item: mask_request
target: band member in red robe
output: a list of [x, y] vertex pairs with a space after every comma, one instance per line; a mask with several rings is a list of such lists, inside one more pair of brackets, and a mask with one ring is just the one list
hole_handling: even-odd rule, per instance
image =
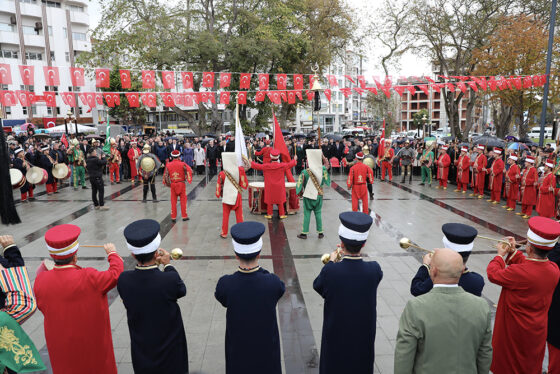
[[538, 182], [538, 176], [536, 168], [534, 167], [535, 159], [533, 156], [526, 156], [525, 163], [525, 167], [521, 181], [521, 193], [522, 211], [515, 214], [523, 217], [521, 218], [528, 219], [532, 214], [533, 208], [537, 201], [537, 196], [536, 189]]
[[393, 148], [391, 148], [391, 140], [386, 138], [385, 143], [384, 154], [379, 156], [381, 159], [381, 181], [384, 181], [386, 173], [388, 174], [389, 181], [392, 181], [393, 174], [392, 169], [393, 159], [395, 154]]
[[486, 146], [478, 144], [475, 148], [479, 155], [477, 157], [473, 165], [473, 175], [475, 176], [473, 186], [473, 192], [472, 196], [476, 196], [481, 200], [484, 196], [484, 190], [485, 184], [486, 174], [485, 170], [487, 165], [487, 159], [484, 153]]
[[271, 161], [270, 151], [271, 153], [272, 148], [267, 145], [268, 146], [263, 147], [260, 151], [255, 151], [255, 156], [262, 156], [262, 162], [263, 164], [272, 162]]
[[487, 200], [493, 204], [499, 204], [501, 197], [503, 179], [504, 163], [501, 157], [502, 153], [502, 149], [497, 147], [490, 153], [494, 160], [491, 167], [490, 171], [490, 175], [489, 188], [491, 191], [491, 199]]
[[359, 201], [362, 200], [362, 212], [369, 214], [369, 209], [368, 205], [369, 199], [367, 187], [367, 183], [373, 183], [374, 179], [373, 170], [362, 162], [364, 155], [362, 152], [357, 152], [356, 157], [357, 163], [350, 168], [347, 183], [348, 188], [352, 190], [352, 211], [359, 211]]
[[285, 170], [294, 167], [297, 161], [297, 155], [289, 163], [280, 163], [280, 153], [277, 149], [273, 149], [270, 151], [271, 163], [260, 164], [251, 161], [251, 167], [256, 170], [262, 170], [263, 172], [265, 185], [265, 195], [264, 199], [267, 206], [267, 213], [264, 218], [271, 219], [272, 217], [274, 204], [278, 205], [279, 217], [282, 219], [286, 218], [284, 203], [286, 202], [285, 177]]
[[459, 159], [455, 163], [457, 167], [457, 188], [455, 192], [461, 191], [464, 195], [466, 192], [469, 181], [470, 159], [468, 155], [468, 146], [461, 146], [461, 153]]
[[449, 169], [451, 161], [447, 151], [449, 147], [448, 145], [442, 145], [439, 151], [439, 156], [437, 162], [437, 179], [440, 185], [435, 187], [438, 188], [448, 189], [447, 188]]
[[107, 297], [107, 293], [116, 286], [118, 278], [123, 270], [123, 260], [117, 253], [114, 245], [110, 243], [104, 245], [110, 269], [102, 272], [92, 268], [83, 268], [77, 265], [78, 237], [81, 231], [78, 226], [67, 224], [54, 226], [45, 233], [45, 239], [49, 253], [55, 262], [54, 269], [38, 273], [34, 285], [34, 290], [39, 310], [44, 314], [44, 328], [49, 357], [54, 373], [68, 374], [75, 373], [100, 373], [117, 374], [117, 370], [114, 353]]
[[514, 237], [506, 238], [512, 245], [498, 244], [498, 254], [489, 264], [487, 268], [488, 279], [493, 283], [503, 286], [497, 306], [492, 343], [493, 351], [491, 370], [494, 374], [541, 374], [548, 329], [548, 311], [551, 304], [553, 293], [560, 278], [560, 272], [557, 265], [547, 259], [547, 255], [554, 247], [560, 235], [560, 223], [544, 217], [531, 217], [527, 237], [526, 258], [521, 251], [516, 250]]
[[554, 160], [549, 159], [545, 162], [544, 169], [544, 177], [539, 187], [539, 194], [536, 208], [537, 212], [540, 216], [550, 218], [554, 218], [556, 209], [555, 208], [555, 196], [556, 178], [552, 171], [554, 168]]
[[134, 185], [136, 179], [137, 173], [138, 175], [136, 166], [138, 158], [141, 156], [141, 151], [137, 146], [137, 142], [133, 140], [130, 144], [131, 146], [127, 154], [129, 159], [130, 167], [130, 174], [132, 185]]
[[511, 211], [515, 210], [517, 202], [519, 199], [519, 185], [521, 176], [519, 167], [516, 163], [518, 159], [517, 155], [513, 152], [509, 157], [507, 162], [510, 166], [506, 174], [506, 188], [507, 204], [502, 207], [507, 208], [507, 211]]
[[119, 167], [122, 161], [120, 152], [117, 147], [117, 143], [116, 143], [115, 139], [111, 138], [110, 141], [110, 156], [108, 162], [110, 178], [111, 184], [115, 183], [120, 183]]
[[177, 215], [177, 199], [180, 198], [181, 213], [183, 222], [189, 220], [187, 212], [187, 199], [185, 181], [187, 181], [190, 185], [192, 182], [192, 169], [187, 164], [180, 160], [181, 153], [178, 149], [171, 152], [171, 161], [166, 165], [163, 177], [163, 183], [171, 189], [171, 220], [175, 223]]
[[237, 155], [233, 152], [224, 152], [222, 155], [223, 170], [219, 173], [216, 189], [216, 198], [222, 198], [222, 227], [220, 235], [223, 238], [227, 238], [229, 226], [229, 218], [231, 210], [235, 211], [236, 223], [243, 223], [242, 196], [242, 190], [248, 188], [248, 182], [244, 167], [237, 166]]

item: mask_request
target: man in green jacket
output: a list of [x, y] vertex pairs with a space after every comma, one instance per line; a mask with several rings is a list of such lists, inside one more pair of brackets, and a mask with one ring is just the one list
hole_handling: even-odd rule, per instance
[[464, 268], [462, 258], [458, 253], [450, 249], [436, 249], [431, 262], [430, 273], [434, 286], [431, 291], [408, 302], [401, 316], [394, 355], [394, 374], [421, 374], [446, 373], [485, 374], [489, 373], [492, 357], [492, 345], [491, 312], [488, 304], [484, 299], [467, 293], [457, 284]]

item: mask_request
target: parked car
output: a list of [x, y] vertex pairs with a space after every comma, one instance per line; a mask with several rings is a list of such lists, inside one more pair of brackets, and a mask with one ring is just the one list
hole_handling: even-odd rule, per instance
[[[528, 135], [529, 138], [540, 138], [541, 129], [540, 126], [537, 126], [532, 128]], [[553, 129], [552, 127], [545, 127], [544, 130], [544, 135], [545, 139], [552, 139], [552, 135]]]

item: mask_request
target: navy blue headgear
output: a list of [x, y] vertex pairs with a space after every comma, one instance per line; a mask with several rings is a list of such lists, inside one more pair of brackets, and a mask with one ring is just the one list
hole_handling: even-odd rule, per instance
[[160, 225], [157, 221], [150, 219], [142, 219], [131, 223], [124, 229], [124, 234], [129, 250], [134, 254], [145, 254], [155, 252], [159, 247], [161, 243], [161, 237], [159, 233]]
[[263, 244], [261, 236], [265, 233], [265, 227], [261, 222], [247, 221], [243, 222], [233, 225], [230, 231], [232, 237], [232, 241], [235, 253], [241, 258], [248, 259], [252, 259], [260, 253]]
[[442, 226], [442, 230], [444, 234], [443, 241], [444, 246], [458, 252], [471, 252], [473, 248], [473, 243], [475, 239], [479, 232], [473, 227], [465, 224], [455, 223], [447, 223]]
[[344, 212], [339, 214], [339, 218], [341, 222], [338, 233], [341, 240], [344, 243], [351, 246], [358, 246], [364, 244], [367, 240], [369, 234], [369, 230], [373, 222], [372, 217], [367, 214], [360, 212]]

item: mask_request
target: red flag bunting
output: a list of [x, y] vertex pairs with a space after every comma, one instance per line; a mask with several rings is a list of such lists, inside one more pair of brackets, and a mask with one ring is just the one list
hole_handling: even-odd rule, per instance
[[472, 81], [468, 81], [467, 83], [471, 88], [473, 91], [478, 92], [478, 87], [476, 83], [477, 82]]
[[107, 104], [108, 107], [112, 107], [119, 106], [120, 104], [120, 95], [117, 93], [103, 93], [103, 95]]
[[225, 92], [220, 92], [220, 104], [223, 104], [228, 105], [230, 102], [230, 92], [229, 92], [223, 91]]
[[296, 95], [295, 91], [288, 91], [287, 94], [287, 100], [288, 104], [295, 104], [296, 102]]
[[363, 94], [365, 90], [361, 88], [357, 87], [353, 87], [353, 90], [357, 93], [359, 94], [357, 95], [361, 95]]
[[237, 95], [237, 100], [238, 104], [242, 105], [246, 105], [247, 103], [247, 92], [238, 92]]
[[363, 89], [365, 89], [366, 85], [366, 81], [364, 76], [362, 75], [358, 76], [357, 78], [359, 86]]
[[44, 66], [43, 68], [45, 80], [45, 84], [48, 86], [56, 86], [60, 85], [59, 72], [59, 71], [58, 67], [54, 67]]
[[215, 92], [208, 92], [208, 99], [209, 99], [211, 103], [215, 103], [216, 102], [215, 97]]
[[184, 98], [184, 105], [188, 107], [196, 105], [194, 103], [193, 97], [193, 94], [191, 93], [185, 93]]
[[329, 102], [331, 101], [331, 97], [332, 93], [330, 89], [325, 89], [324, 92], [325, 96]]
[[64, 103], [69, 106], [72, 107], [76, 107], [76, 103], [75, 96], [74, 92], [62, 92], [60, 94]]
[[43, 94], [44, 99], [47, 107], [56, 107], [56, 93], [54, 92], [49, 91], [45, 91]]
[[427, 81], [431, 83], [435, 83], [435, 81], [431, 78], [427, 76], [422, 77]]
[[0, 64], [0, 84], [5, 84], [7, 85], [12, 84], [11, 68], [9, 64]]
[[303, 101], [302, 92], [300, 91], [295, 91], [295, 94], [297, 98], [301, 101]]
[[391, 96], [391, 91], [392, 93], [391, 89], [390, 89], [386, 87], [382, 87], [381, 89], [384, 94], [385, 94], [387, 98], [390, 98]]
[[314, 91], [307, 90], [306, 93], [307, 99], [308, 101], [312, 101], [314, 99], [315, 93]]
[[347, 87], [342, 87], [344, 88], [340, 88], [340, 90], [346, 98], [348, 98], [350, 97], [352, 93], [352, 89]]
[[460, 81], [456, 83], [457, 87], [464, 93], [462, 94], [466, 94], [467, 90], [467, 88], [464, 82], [462, 81]]
[[155, 93], [141, 93], [141, 98], [143, 105], [150, 107], [156, 107], [157, 105], [157, 98]]
[[336, 76], [332, 75], [327, 75], [327, 79], [331, 87], [336, 87], [338, 86], [338, 82]]
[[265, 98], [266, 94], [266, 92], [264, 91], [257, 91], [255, 97], [255, 101], [258, 102], [263, 102]]
[[491, 76], [489, 81], [488, 84], [491, 90], [491, 91], [495, 91], [497, 88], [498, 83], [495, 78], [495, 77]]
[[314, 82], [315, 78], [315, 76], [313, 75], [309, 75], [309, 89], [311, 90], [313, 87]]
[[23, 85], [34, 85], [34, 66], [20, 65], [19, 68], [22, 81]]
[[193, 73], [191, 72], [181, 72], [181, 76], [182, 84], [184, 89], [192, 89], [193, 87]]
[[428, 96], [429, 96], [429, 89], [427, 85], [417, 85], [417, 86], [422, 92]]
[[206, 88], [213, 88], [214, 86], [214, 73], [212, 72], [203, 72], [203, 79], [202, 86]]
[[141, 71], [142, 79], [142, 88], [145, 89], [154, 89], [155, 87], [155, 72], [152, 70], [143, 70]]
[[251, 73], [241, 73], [240, 76], [240, 89], [250, 89], [251, 77]]
[[259, 88], [259, 90], [268, 90], [269, 88], [269, 75], [267, 74], [258, 74]]
[[[100, 105], [102, 106], [104, 105], [103, 100], [103, 95], [100, 93], [94, 93], [93, 92], [96, 105]], [[89, 102], [89, 97], [88, 100]]]
[[220, 73], [220, 79], [219, 77], [220, 83], [219, 87], [222, 88], [226, 88], [230, 86], [231, 78], [231, 73]]
[[27, 107], [25, 106], [30, 106], [31, 104], [28, 99], [28, 91], [22, 90], [16, 90], [16, 95], [21, 105], [22, 106]]
[[449, 91], [454, 92], [455, 90], [455, 85], [454, 87], [453, 83], [447, 82], [449, 83], [445, 83], [445, 85]]
[[375, 83], [378, 90], [380, 90], [383, 86], [380, 81], [380, 78], [378, 76], [374, 76], [373, 79], [374, 79], [374, 83]]
[[96, 87], [105, 88], [109, 88], [110, 86], [110, 73], [109, 69], [95, 69], [96, 83]]
[[288, 101], [287, 97], [287, 93], [285, 91], [281, 91], [280, 94], [280, 96], [283, 102], [287, 102]]
[[128, 70], [119, 70], [119, 72], [121, 83], [121, 87], [124, 89], [130, 89], [131, 87], [131, 78], [130, 71]]
[[294, 74], [293, 79], [293, 83], [295, 91], [296, 90], [302, 90], [303, 88], [303, 75], [299, 74]]
[[85, 84], [84, 74], [84, 70], [83, 68], [79, 68], [69, 67], [70, 71], [72, 86], [75, 87], [83, 87]]
[[15, 93], [12, 91], [0, 91], [0, 96], [1, 102], [3, 106], [13, 106], [17, 105], [17, 99]]
[[162, 80], [163, 88], [166, 89], [174, 89], [175, 87], [175, 72], [173, 71], [162, 71]]
[[533, 83], [532, 82], [532, 78], [531, 76], [527, 76], [523, 78], [523, 88], [528, 88], [532, 87]]
[[365, 90], [370, 92], [375, 95], [377, 95], [378, 92], [376, 88], [374, 87], [366, 87]]
[[175, 105], [173, 98], [173, 94], [171, 93], [160, 93], [163, 103], [164, 106], [169, 107], [174, 107]]
[[286, 90], [287, 86], [287, 75], [285, 74], [278, 74], [276, 75], [277, 89], [280, 90]]
[[136, 93], [125, 93], [125, 95], [128, 101], [129, 105], [129, 107], [134, 108], [140, 107], [139, 106], [139, 94], [135, 92]]
[[352, 83], [355, 84], [355, 82], [351, 76], [349, 75], [344, 75], [344, 77]]
[[405, 92], [406, 87], [402, 86], [394, 86], [393, 88], [399, 95], [400, 96], [402, 97], [404, 90]]
[[407, 85], [405, 88], [409, 91], [411, 95], [415, 95], [416, 94], [416, 90], [414, 86], [412, 85]]
[[273, 110], [274, 130], [274, 135], [273, 139], [274, 143], [274, 149], [278, 150], [281, 156], [281, 162], [290, 162], [291, 159], [288, 148], [286, 145], [280, 126]]
[[273, 103], [276, 105], [280, 105], [281, 103], [281, 99], [280, 95], [278, 91], [274, 91], [272, 92], [267, 92], [267, 96], [271, 101]]
[[184, 94], [182, 93], [172, 93], [172, 97], [174, 102], [176, 106], [183, 105], [184, 105]]

